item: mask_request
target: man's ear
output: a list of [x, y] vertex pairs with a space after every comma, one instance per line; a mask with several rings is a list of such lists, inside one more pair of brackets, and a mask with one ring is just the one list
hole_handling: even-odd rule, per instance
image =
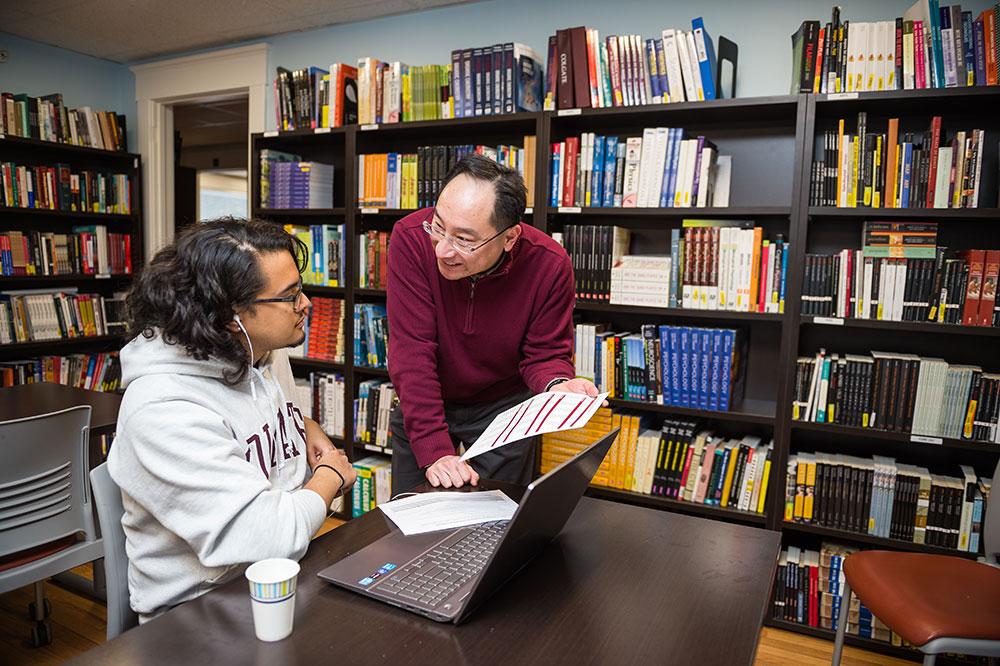
[[504, 251], [510, 251], [515, 243], [519, 238], [522, 232], [520, 224], [517, 224], [507, 231], [504, 237]]

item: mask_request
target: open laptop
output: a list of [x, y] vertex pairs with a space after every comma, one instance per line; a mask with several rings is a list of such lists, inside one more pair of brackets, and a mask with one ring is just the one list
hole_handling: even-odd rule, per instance
[[583, 451], [530, 484], [511, 520], [410, 536], [403, 535], [397, 528], [373, 543], [319, 572], [319, 577], [337, 585], [438, 621], [460, 623], [480, 604], [523, 567], [558, 535], [590, 483], [619, 432], [616, 428]]

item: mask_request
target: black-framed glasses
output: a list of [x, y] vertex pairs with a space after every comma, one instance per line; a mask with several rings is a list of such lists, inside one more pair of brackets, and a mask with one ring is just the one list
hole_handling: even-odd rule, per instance
[[475, 245], [452, 237], [436, 226], [431, 221], [425, 220], [422, 224], [424, 231], [433, 238], [439, 241], [446, 241], [457, 251], [466, 255], [471, 255], [477, 250], [486, 245], [503, 234], [513, 226], [508, 227], [501, 230], [489, 238]]
[[293, 309], [298, 310], [298, 304], [301, 298], [304, 294], [302, 282], [300, 281], [298, 287], [293, 293], [286, 296], [255, 299], [251, 302], [252, 304], [273, 303], [292, 303]]

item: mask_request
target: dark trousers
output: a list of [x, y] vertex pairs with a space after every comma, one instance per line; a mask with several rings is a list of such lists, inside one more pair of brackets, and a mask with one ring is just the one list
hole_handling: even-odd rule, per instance
[[[537, 438], [516, 442], [472, 458], [469, 463], [481, 477], [525, 485], [532, 480]], [[531, 397], [531, 392], [526, 390], [492, 402], [467, 405], [445, 404], [445, 421], [457, 451], [458, 443], [463, 441], [467, 449], [473, 444], [498, 414]], [[404, 427], [401, 407], [397, 406], [391, 414], [390, 423], [393, 450], [392, 461], [392, 495], [409, 490], [426, 481], [425, 472], [418, 466]]]

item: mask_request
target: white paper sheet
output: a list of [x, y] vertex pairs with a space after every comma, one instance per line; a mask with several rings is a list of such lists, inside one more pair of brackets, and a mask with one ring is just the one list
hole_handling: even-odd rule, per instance
[[499, 490], [474, 492], [428, 492], [377, 505], [406, 536], [440, 530], [450, 529], [499, 520], [510, 520], [519, 505]]
[[488, 451], [537, 435], [583, 427], [603, 404], [608, 393], [604, 393], [592, 398], [582, 394], [562, 392], [545, 392], [537, 395], [501, 413], [462, 456], [461, 460], [467, 460]]

